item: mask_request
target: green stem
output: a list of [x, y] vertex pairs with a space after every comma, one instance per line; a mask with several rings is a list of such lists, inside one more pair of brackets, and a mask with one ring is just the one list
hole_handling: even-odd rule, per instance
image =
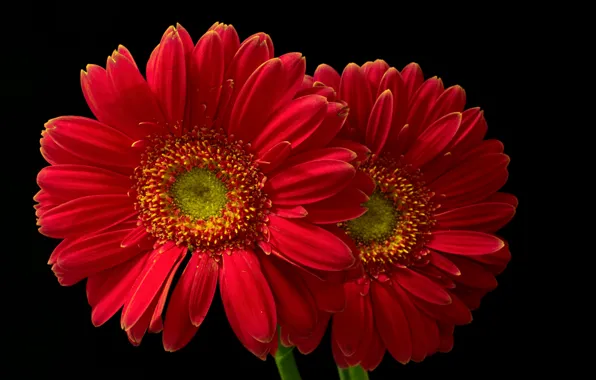
[[353, 367], [343, 368], [338, 367], [338, 371], [340, 380], [369, 380], [368, 373], [362, 367], [358, 365]]
[[278, 348], [274, 358], [279, 373], [282, 380], [302, 380], [300, 375], [294, 358], [293, 351], [293, 347], [285, 347], [281, 344], [281, 340], [278, 343]]

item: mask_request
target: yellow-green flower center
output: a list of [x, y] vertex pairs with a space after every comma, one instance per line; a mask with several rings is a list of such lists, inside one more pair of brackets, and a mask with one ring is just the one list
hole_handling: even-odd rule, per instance
[[346, 228], [354, 239], [363, 243], [368, 243], [372, 241], [384, 241], [392, 235], [396, 227], [398, 219], [398, 214], [392, 201], [388, 199], [379, 191], [375, 191], [364, 206], [369, 209], [365, 214], [358, 218], [350, 221], [346, 223]]
[[196, 167], [178, 176], [170, 189], [170, 193], [179, 209], [184, 213], [196, 219], [207, 220], [212, 216], [219, 215], [229, 199], [226, 198], [227, 190], [225, 186], [217, 177], [214, 173], [206, 169]]

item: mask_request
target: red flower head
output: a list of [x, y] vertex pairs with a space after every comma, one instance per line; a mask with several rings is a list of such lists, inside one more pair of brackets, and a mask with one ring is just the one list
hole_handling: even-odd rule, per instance
[[[366, 144], [372, 154], [359, 167], [359, 173], [366, 173], [374, 181], [365, 191], [370, 198], [366, 204], [368, 212], [356, 219], [338, 224], [345, 233], [345, 241], [358, 253], [359, 263], [345, 286], [346, 309], [332, 316], [332, 347], [335, 360], [340, 367], [358, 365], [370, 371], [379, 364], [386, 350], [399, 362], [419, 361], [436, 352], [448, 352], [452, 347], [454, 326], [469, 323], [472, 318], [470, 310], [477, 308], [482, 297], [497, 286], [495, 278], [506, 266], [510, 258], [508, 247], [495, 233], [512, 219], [518, 200], [512, 195], [497, 191], [507, 182], [509, 157], [503, 153], [503, 144], [496, 140], [483, 140], [488, 127], [479, 108], [465, 109], [465, 93], [459, 85], [444, 89], [442, 81], [436, 77], [424, 81], [420, 67], [414, 63], [407, 65], [401, 72], [379, 60], [362, 65], [348, 64], [341, 76], [328, 65], [319, 65], [312, 80], [331, 86], [350, 107], [350, 113], [342, 131], [343, 137]], [[309, 352], [317, 346], [324, 332], [326, 320], [323, 316], [315, 334], [306, 340], [282, 329], [283, 344], [296, 344], [302, 352]]]
[[[305, 59], [297, 52], [274, 58], [272, 40], [264, 33], [255, 34], [241, 43], [233, 26], [217, 23], [195, 44], [182, 26], [168, 28], [147, 63], [145, 80], [128, 50], [121, 45], [108, 59], [106, 69], [91, 64], [80, 74], [83, 93], [97, 120], [72, 115], [49, 120], [41, 140], [41, 152], [50, 165], [38, 174], [39, 193], [35, 197], [40, 232], [49, 237], [63, 239], [48, 260], [61, 285], [71, 285], [87, 277], [87, 296], [92, 309], [92, 323], [99, 327], [123, 307], [121, 322], [132, 344], [139, 344], [146, 331], [162, 332], [165, 350], [178, 350], [190, 341], [209, 309], [218, 282], [228, 320], [240, 340], [253, 353], [262, 358], [276, 349], [275, 331], [278, 323], [306, 336], [317, 325], [317, 307], [332, 311], [324, 291], [338, 283], [340, 300], [344, 300], [340, 282], [322, 280], [338, 278], [337, 273], [355, 264], [349, 245], [323, 227], [326, 204], [341, 199], [348, 209], [358, 208], [362, 199], [346, 197], [361, 185], [351, 163], [356, 156], [355, 152], [329, 144], [344, 123], [348, 113], [344, 103], [330, 101], [318, 94], [299, 95], [305, 72]], [[175, 274], [181, 267], [185, 268], [171, 295], [162, 327], [162, 312]], [[349, 219], [336, 214], [333, 223]], [[307, 210], [316, 210], [307, 219]]]

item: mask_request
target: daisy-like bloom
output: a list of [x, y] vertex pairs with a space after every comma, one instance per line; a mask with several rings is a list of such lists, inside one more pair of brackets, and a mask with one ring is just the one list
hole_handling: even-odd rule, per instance
[[[128, 50], [121, 45], [108, 59], [106, 69], [91, 64], [81, 74], [82, 91], [96, 120], [70, 115], [48, 121], [42, 134], [41, 152], [50, 165], [39, 172], [36, 212], [41, 234], [62, 240], [48, 260], [61, 285], [71, 285], [87, 278], [86, 288], [94, 325], [100, 326], [122, 308], [121, 324], [132, 344], [138, 345], [146, 332], [163, 332], [164, 349], [171, 351], [185, 347], [203, 321], [213, 299], [217, 283], [230, 324], [241, 342], [254, 354], [263, 359], [277, 348], [275, 334], [278, 324], [306, 337], [317, 325], [318, 309], [332, 311], [343, 308], [341, 272], [356, 261], [348, 244], [320, 224], [345, 221], [351, 218], [329, 211], [330, 205], [341, 203], [349, 210], [360, 210], [361, 198], [349, 196], [367, 185], [366, 178], [350, 164], [358, 154], [332, 142], [349, 114], [344, 102], [334, 102], [316, 93], [301, 93], [306, 61], [298, 52], [274, 58], [272, 40], [264, 33], [255, 34], [241, 43], [233, 26], [216, 23], [195, 44], [182, 26], [169, 27], [147, 63], [145, 80]], [[177, 271], [183, 272], [172, 292], [168, 292]], [[167, 297], [168, 307], [162, 324], [162, 316]]]
[[[452, 348], [454, 326], [469, 323], [472, 319], [471, 310], [477, 308], [482, 297], [497, 286], [495, 278], [508, 264], [510, 253], [506, 243], [494, 234], [512, 219], [518, 201], [513, 195], [497, 191], [507, 182], [509, 157], [505, 155], [502, 143], [496, 140], [483, 140], [488, 127], [479, 108], [465, 109], [465, 92], [459, 85], [445, 89], [441, 80], [436, 77], [424, 80], [420, 67], [413, 62], [399, 72], [380, 59], [363, 65], [349, 64], [340, 76], [333, 68], [323, 64], [317, 68], [312, 80], [331, 86], [350, 107], [350, 113], [342, 131], [344, 138], [364, 143], [372, 153], [359, 167], [359, 172], [365, 173], [373, 180], [365, 191], [370, 198], [364, 206], [369, 210], [362, 217], [327, 228], [345, 232], [344, 239], [358, 254], [359, 262], [345, 285], [346, 308], [332, 317], [332, 346], [334, 358], [340, 368], [360, 364], [366, 371], [376, 368], [387, 350], [399, 362], [419, 361], [436, 352], [447, 352]], [[282, 343], [296, 346], [303, 352], [309, 352], [317, 346], [325, 330], [326, 318], [321, 316], [316, 333], [305, 339], [282, 329]]]

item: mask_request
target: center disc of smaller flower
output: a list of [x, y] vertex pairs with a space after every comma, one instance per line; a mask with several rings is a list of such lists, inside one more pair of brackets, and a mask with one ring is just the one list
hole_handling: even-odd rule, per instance
[[263, 191], [266, 178], [259, 168], [253, 157], [242, 144], [229, 139], [224, 131], [197, 129], [180, 137], [169, 134], [151, 136], [145, 140], [147, 147], [141, 158], [141, 162], [134, 172], [133, 179], [135, 184], [131, 195], [136, 197], [136, 209], [147, 232], [156, 238], [158, 245], [170, 241], [189, 249], [218, 255], [228, 250], [253, 246], [258, 241], [267, 239], [267, 213], [272, 204]]
[[427, 252], [424, 247], [431, 234], [431, 230], [435, 223], [434, 216], [435, 207], [432, 201], [433, 193], [422, 183], [420, 171], [414, 171], [395, 160], [385, 157], [380, 157], [373, 155], [360, 169], [371, 177], [376, 182], [376, 188], [369, 200], [364, 206], [368, 208], [367, 212], [359, 218], [339, 225], [354, 239], [359, 250], [359, 254], [362, 264], [369, 275], [375, 276], [382, 273], [391, 271], [393, 266], [410, 266], [424, 259]]
[[198, 168], [194, 168], [178, 176], [170, 189], [170, 193], [179, 209], [185, 214], [191, 216], [196, 219], [207, 220], [212, 216], [216, 215], [222, 211], [228, 200], [226, 196], [227, 190], [225, 186], [217, 177], [214, 173], [206, 169]]
[[359, 218], [352, 220], [346, 223], [346, 228], [349, 230], [352, 237], [359, 242], [364, 243], [369, 243], [373, 241], [383, 241], [390, 237], [394, 231], [398, 220], [398, 214], [392, 201], [388, 199], [380, 191], [375, 191], [371, 196], [364, 206], [368, 208], [367, 212]]

